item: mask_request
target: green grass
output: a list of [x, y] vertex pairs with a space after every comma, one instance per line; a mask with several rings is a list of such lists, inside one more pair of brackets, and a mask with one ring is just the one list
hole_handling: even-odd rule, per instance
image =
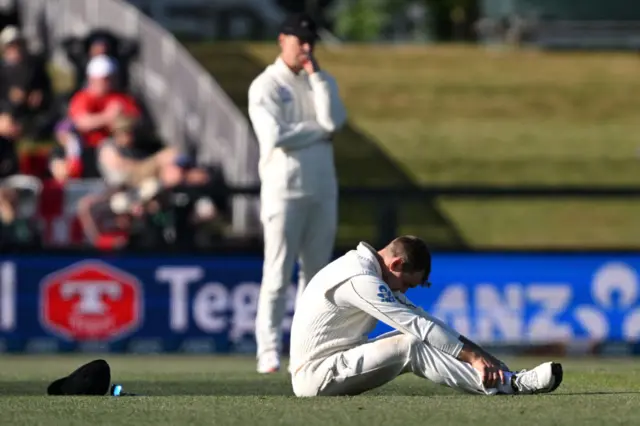
[[[319, 48], [319, 62], [336, 76], [349, 112], [350, 127], [335, 140], [339, 178], [343, 185], [377, 186], [381, 185], [480, 184], [497, 185], [637, 185], [640, 181], [640, 138], [640, 97], [632, 95], [640, 90], [638, 55], [622, 53], [554, 53], [514, 50], [492, 51], [470, 46], [376, 47], [350, 45], [334, 49]], [[439, 245], [482, 247], [585, 247], [589, 248], [638, 247], [640, 225], [637, 202], [563, 199], [557, 200], [441, 200], [411, 203], [403, 208], [404, 225]], [[188, 45], [200, 62], [209, 69], [242, 110], [246, 109], [246, 94], [249, 83], [278, 53], [274, 44], [213, 44]], [[370, 213], [345, 201], [344, 211], [355, 209], [354, 214], [343, 213], [339, 241], [352, 241], [354, 234], [366, 239], [371, 233], [370, 226], [360, 227], [356, 218]]]
[[[466, 395], [407, 374], [389, 384], [358, 397], [299, 399], [292, 396], [287, 375], [283, 373], [266, 377], [254, 373], [254, 364], [251, 358], [140, 356], [105, 356], [112, 368], [112, 381], [123, 384], [126, 391], [148, 394], [144, 397], [51, 397], [43, 395], [49, 381], [67, 374], [93, 356], [13, 357], [3, 356], [0, 365], [0, 401], [1, 423], [9, 425], [238, 425], [420, 425], [472, 425], [476, 426], [501, 424], [542, 425], [610, 425], [637, 424], [640, 419], [640, 364], [631, 360], [564, 359], [565, 375], [563, 385], [552, 395], [504, 397], [487, 397]], [[508, 359], [512, 368], [522, 368], [538, 363], [540, 359]]]

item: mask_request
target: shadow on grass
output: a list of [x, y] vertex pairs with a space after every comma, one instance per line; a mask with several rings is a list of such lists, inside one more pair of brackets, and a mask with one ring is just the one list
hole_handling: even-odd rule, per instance
[[[361, 187], [392, 186], [415, 187], [413, 179], [404, 171], [369, 137], [350, 123], [334, 139], [336, 165], [341, 185]], [[193, 44], [187, 46], [201, 64], [213, 74], [217, 81], [240, 109], [247, 115], [247, 92], [252, 80], [263, 71], [265, 66], [241, 45], [236, 44], [220, 46]], [[430, 242], [434, 248], [440, 247], [444, 248], [465, 249], [467, 245], [458, 230], [432, 199], [420, 200], [419, 213], [403, 219], [402, 225], [406, 225], [410, 229], [420, 229], [420, 236]], [[341, 229], [339, 231], [338, 244], [351, 244], [367, 237], [373, 240], [369, 230], [361, 229], [359, 223], [364, 215], [371, 215], [380, 199], [368, 201], [340, 199], [340, 207]], [[349, 233], [344, 230], [354, 231]]]
[[[285, 382], [275, 384], [271, 381], [262, 383], [259, 379], [255, 382], [226, 380], [222, 381], [184, 381], [180, 382], [174, 381], [123, 381], [113, 380], [114, 384], [122, 384], [124, 392], [147, 396], [281, 396], [293, 396], [291, 389]], [[0, 397], [13, 396], [40, 396], [45, 395], [50, 382], [46, 381], [27, 381], [23, 382], [0, 382]]]
[[612, 395], [640, 395], [640, 391], [596, 391], [592, 392], [577, 392], [557, 393], [553, 393], [547, 394], [544, 396], [579, 396]]
[[[184, 381], [116, 381], [112, 382], [123, 385], [124, 392], [133, 393], [143, 396], [244, 396], [261, 397], [294, 396], [288, 382], [263, 379], [259, 378], [255, 381], [239, 380]], [[458, 396], [474, 396], [461, 393], [444, 392], [440, 389], [429, 387], [418, 389], [407, 389], [395, 388], [387, 389], [379, 388], [363, 394], [363, 396], [403, 396], [452, 398]], [[0, 382], [0, 397], [15, 396], [44, 396], [49, 382], [45, 381], [26, 381], [24, 382]], [[640, 391], [598, 391], [596, 392], [580, 392], [554, 393], [543, 395], [556, 397], [579, 396], [632, 395], [640, 395]]]
[[[256, 380], [235, 380], [187, 381], [120, 381], [116, 380], [112, 382], [123, 385], [124, 392], [133, 393], [143, 396], [227, 396], [270, 397], [283, 396], [292, 397], [293, 393], [288, 382], [257, 378]], [[427, 386], [423, 388], [404, 389], [393, 387], [389, 389], [379, 388], [363, 394], [363, 396], [398, 396], [421, 397], [439, 397], [446, 398], [470, 396], [475, 396], [462, 393], [454, 393], [440, 389]], [[0, 397], [15, 396], [45, 396], [49, 381], [25, 381], [23, 382], [0, 382]], [[640, 391], [589, 391], [585, 392], [561, 392], [541, 395], [559, 397], [586, 396], [629, 395], [640, 395]]]

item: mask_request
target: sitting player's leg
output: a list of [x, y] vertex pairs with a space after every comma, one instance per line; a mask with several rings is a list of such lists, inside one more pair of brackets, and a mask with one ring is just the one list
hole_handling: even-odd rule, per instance
[[[561, 384], [563, 376], [562, 366], [556, 363], [548, 362], [542, 364], [531, 370], [524, 370], [518, 373], [510, 372], [505, 372], [506, 386], [498, 386], [498, 389], [488, 389], [483, 392], [488, 394], [503, 393], [509, 394], [514, 393], [524, 394], [552, 392]], [[430, 365], [439, 367], [430, 371], [442, 372], [447, 376], [447, 370], [453, 366], [460, 373], [459, 363], [463, 365], [463, 369], [476, 371], [471, 365], [427, 345], [430, 350], [426, 352], [430, 358]], [[412, 311], [445, 329], [455, 334], [455, 331], [442, 321], [431, 316], [421, 308], [415, 307]], [[461, 336], [462, 341], [470, 345], [475, 351], [499, 364], [499, 360], [472, 342]], [[416, 353], [419, 358], [424, 355], [424, 351], [418, 349]], [[450, 381], [446, 379], [441, 383], [454, 387]], [[426, 377], [438, 383], [442, 382], [436, 378]], [[413, 371], [419, 376], [419, 372]]]
[[317, 396], [356, 395], [378, 387], [384, 385], [403, 373], [410, 371], [409, 358], [412, 343], [410, 338], [402, 334], [391, 333], [390, 337], [383, 337], [349, 350], [335, 354], [321, 361], [311, 362], [293, 374], [292, 381], [294, 393], [298, 396]]
[[530, 393], [554, 390], [561, 382], [561, 369], [559, 378], [551, 363], [543, 364], [535, 369], [518, 375], [508, 373], [509, 380], [495, 389], [486, 389], [479, 374], [472, 366], [438, 350], [410, 336], [396, 332], [392, 332], [353, 349], [336, 354], [320, 362], [311, 364], [294, 374], [293, 381], [294, 392], [299, 396], [316, 396], [356, 395], [386, 384], [402, 374], [409, 372], [438, 384], [444, 385], [469, 393], [483, 395]]
[[417, 375], [428, 379], [436, 383], [448, 386], [452, 388], [471, 393], [490, 395], [503, 394], [522, 394], [545, 393], [554, 391], [561, 383], [563, 374], [561, 365], [550, 362], [544, 363], [529, 371], [525, 370], [519, 373], [511, 372], [504, 372], [505, 383], [498, 383], [495, 388], [487, 388], [482, 382], [482, 378], [478, 371], [469, 364], [459, 360], [450, 355], [421, 342], [412, 346], [411, 362], [412, 372]]
[[427, 379], [472, 393], [483, 394], [493, 394], [498, 391], [485, 391], [479, 375], [471, 366], [445, 354], [408, 335], [392, 332], [350, 350], [336, 354], [319, 363], [307, 367], [295, 375], [293, 381], [294, 391], [298, 396], [331, 395], [356, 395], [383, 385], [402, 374], [410, 372]]

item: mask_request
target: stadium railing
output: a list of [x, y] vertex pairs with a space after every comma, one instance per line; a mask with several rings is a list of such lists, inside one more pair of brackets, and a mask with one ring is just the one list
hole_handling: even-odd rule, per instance
[[[417, 205], [442, 197], [450, 199], [477, 199], [481, 200], [502, 199], [603, 199], [637, 199], [640, 195], [640, 187], [619, 187], [533, 186], [501, 186], [459, 185], [455, 186], [397, 187], [381, 188], [343, 187], [340, 191], [340, 205], [347, 209], [355, 202], [369, 207], [359, 209], [356, 213], [361, 216], [362, 223], [369, 224], [358, 231], [358, 238], [369, 240], [378, 245], [383, 245], [400, 233], [404, 224], [402, 220], [403, 209], [413, 204]], [[40, 218], [43, 225], [43, 236], [44, 248], [60, 250], [78, 248], [83, 238], [79, 233], [75, 207], [79, 199], [89, 193], [99, 191], [103, 184], [99, 180], [76, 181], [65, 189], [65, 194], [47, 194], [46, 199], [50, 210], [53, 203], [61, 203], [55, 210], [56, 214]], [[240, 234], [233, 233], [225, 238], [214, 243], [210, 250], [223, 252], [236, 251], [246, 251], [259, 252], [261, 244], [261, 233]], [[259, 185], [222, 187], [217, 193], [208, 193], [213, 197], [241, 197], [259, 204]], [[468, 251], [472, 248], [455, 246], [454, 242], [449, 241], [442, 247], [433, 246], [441, 250], [459, 250]], [[607, 249], [618, 251], [629, 250], [633, 248], [611, 247]], [[589, 251], [589, 248], [577, 248], [573, 251]], [[483, 247], [474, 247], [473, 250], [483, 251]], [[513, 250], [513, 247], [501, 247], [505, 250]], [[346, 246], [344, 240], [337, 245]], [[167, 247], [157, 249], [163, 251]], [[349, 241], [350, 244], [358, 241]], [[567, 247], [561, 249], [567, 251]]]
[[[555, 199], [566, 198], [603, 199], [640, 198], [640, 187], [603, 186], [597, 187], [555, 186], [493, 186], [471, 185], [448, 185], [444, 186], [424, 186], [419, 188], [411, 187], [368, 188], [344, 187], [340, 189], [340, 200], [358, 199], [373, 202], [376, 208], [374, 213], [377, 233], [374, 240], [376, 244], [383, 245], [397, 236], [400, 228], [399, 211], [401, 205], [412, 201], [429, 200], [437, 197], [490, 199], [503, 198], [538, 198]], [[257, 197], [259, 193], [259, 185], [229, 188], [230, 193], [236, 196], [250, 196]], [[618, 247], [611, 249], [619, 251]]]
[[542, 20], [535, 26], [535, 43], [540, 46], [552, 49], [559, 49], [566, 48], [570, 49], [579, 48], [594, 49], [598, 48], [607, 49], [623, 49], [636, 50], [640, 49], [640, 21], [580, 21], [558, 20]]

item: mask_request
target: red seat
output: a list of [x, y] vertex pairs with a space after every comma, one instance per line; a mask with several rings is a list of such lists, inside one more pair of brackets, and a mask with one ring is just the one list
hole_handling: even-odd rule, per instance
[[20, 153], [19, 157], [20, 169], [22, 174], [33, 176], [43, 179], [48, 175], [48, 166], [49, 154], [48, 150], [39, 149], [40, 150], [24, 153]]

